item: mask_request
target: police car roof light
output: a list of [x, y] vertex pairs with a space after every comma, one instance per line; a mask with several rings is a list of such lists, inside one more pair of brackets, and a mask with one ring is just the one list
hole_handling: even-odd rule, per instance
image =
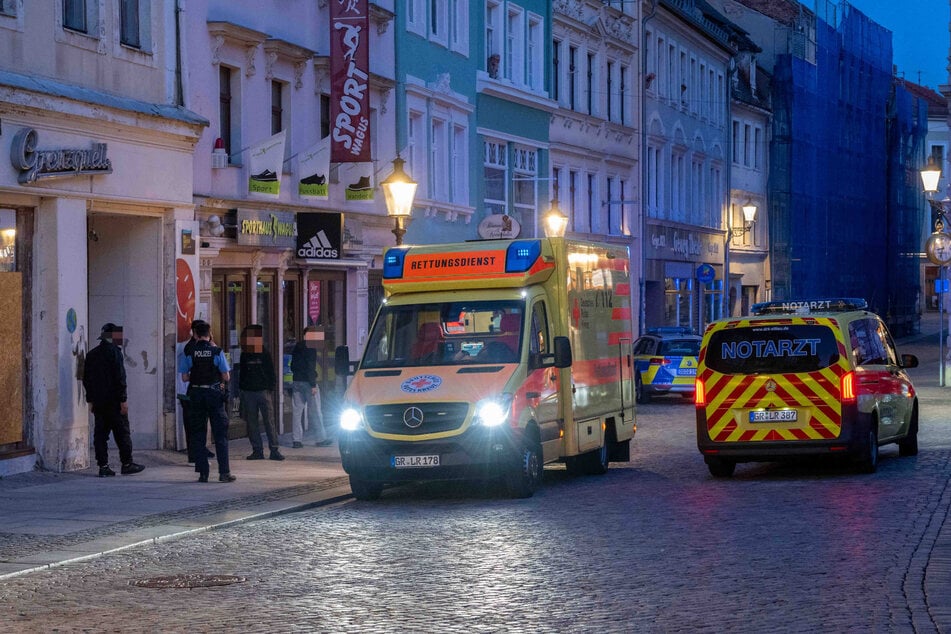
[[865, 299], [859, 298], [829, 298], [825, 299], [793, 300], [763, 302], [755, 304], [751, 307], [751, 315], [790, 314], [805, 314], [829, 312], [843, 312], [865, 310], [869, 307]]
[[683, 335], [688, 335], [693, 334], [692, 328], [681, 326], [663, 326], [661, 327], [652, 327], [647, 330], [647, 334], [660, 334]]

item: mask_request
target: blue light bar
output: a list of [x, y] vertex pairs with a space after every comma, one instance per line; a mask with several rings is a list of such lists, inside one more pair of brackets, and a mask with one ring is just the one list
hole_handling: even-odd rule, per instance
[[541, 244], [539, 240], [524, 240], [520, 241], [514, 241], [507, 247], [505, 269], [506, 273], [522, 273], [530, 270], [541, 254]]
[[751, 308], [751, 315], [786, 314], [805, 314], [831, 312], [841, 312], [867, 310], [868, 306], [866, 300], [859, 298], [830, 298], [826, 299], [794, 300], [765, 302], [754, 304]]
[[399, 279], [403, 277], [404, 265], [407, 248], [393, 248], [388, 250], [384, 256], [383, 267], [383, 279]]

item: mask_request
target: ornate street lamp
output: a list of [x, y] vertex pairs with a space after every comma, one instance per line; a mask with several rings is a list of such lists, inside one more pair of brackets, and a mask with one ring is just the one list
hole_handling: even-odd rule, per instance
[[388, 215], [394, 218], [395, 225], [392, 231], [396, 238], [396, 246], [402, 245], [402, 239], [406, 232], [405, 225], [406, 219], [410, 217], [417, 187], [418, 185], [404, 170], [405, 161], [398, 155], [393, 161], [393, 171], [381, 184]]
[[935, 289], [938, 298], [940, 324], [939, 341], [939, 386], [945, 386], [944, 320], [944, 286], [946, 265], [951, 264], [951, 235], [945, 232], [946, 225], [945, 206], [945, 201], [934, 201], [934, 195], [937, 191], [942, 171], [933, 156], [929, 156], [926, 166], [920, 172], [923, 188], [928, 197], [928, 201], [936, 217], [934, 231], [928, 238], [925, 245], [925, 250], [928, 260], [939, 267], [939, 278], [937, 282], [940, 287]]
[[555, 237], [564, 237], [567, 227], [569, 219], [560, 209], [557, 198], [551, 201], [550, 209], [544, 218], [544, 229], [546, 237], [552, 238]]

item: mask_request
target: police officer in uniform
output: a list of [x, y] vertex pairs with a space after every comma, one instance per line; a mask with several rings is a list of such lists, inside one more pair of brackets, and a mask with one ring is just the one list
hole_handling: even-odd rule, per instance
[[[227, 383], [230, 379], [230, 368], [222, 350], [210, 342], [210, 324], [204, 323], [195, 324], [196, 341], [188, 353], [182, 356], [179, 369], [183, 381], [189, 383], [188, 394], [190, 404], [192, 447], [204, 447], [205, 419], [210, 419], [212, 434], [216, 448], [220, 482], [233, 482], [236, 478], [230, 472], [228, 448], [228, 418], [224, 408], [227, 391]], [[195, 469], [199, 474], [199, 482], [208, 482], [209, 466], [207, 452], [195, 451]]]

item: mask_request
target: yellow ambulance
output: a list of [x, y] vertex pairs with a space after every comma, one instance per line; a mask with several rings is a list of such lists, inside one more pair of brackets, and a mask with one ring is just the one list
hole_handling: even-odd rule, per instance
[[361, 360], [352, 364], [346, 347], [337, 348], [337, 370], [341, 376], [352, 375], [341, 412], [339, 444], [342, 463], [357, 499], [377, 499], [386, 483], [441, 479], [498, 479], [517, 497], [530, 497], [540, 484], [543, 464], [563, 460], [572, 473], [605, 473], [609, 460], [629, 461], [629, 442], [636, 430], [633, 389], [630, 262], [627, 247], [557, 238], [491, 241], [391, 248], [384, 254], [383, 285], [387, 296], [374, 321]]
[[697, 444], [712, 476], [731, 477], [738, 462], [769, 461], [804, 455], [849, 456], [863, 473], [876, 471], [879, 445], [897, 442], [901, 456], [917, 455], [918, 403], [916, 391], [905, 369], [918, 366], [918, 359], [911, 354], [900, 355], [883, 321], [868, 309], [864, 299], [839, 298], [759, 303], [752, 306], [752, 316], [719, 320], [707, 326], [701, 346], [695, 392]]

